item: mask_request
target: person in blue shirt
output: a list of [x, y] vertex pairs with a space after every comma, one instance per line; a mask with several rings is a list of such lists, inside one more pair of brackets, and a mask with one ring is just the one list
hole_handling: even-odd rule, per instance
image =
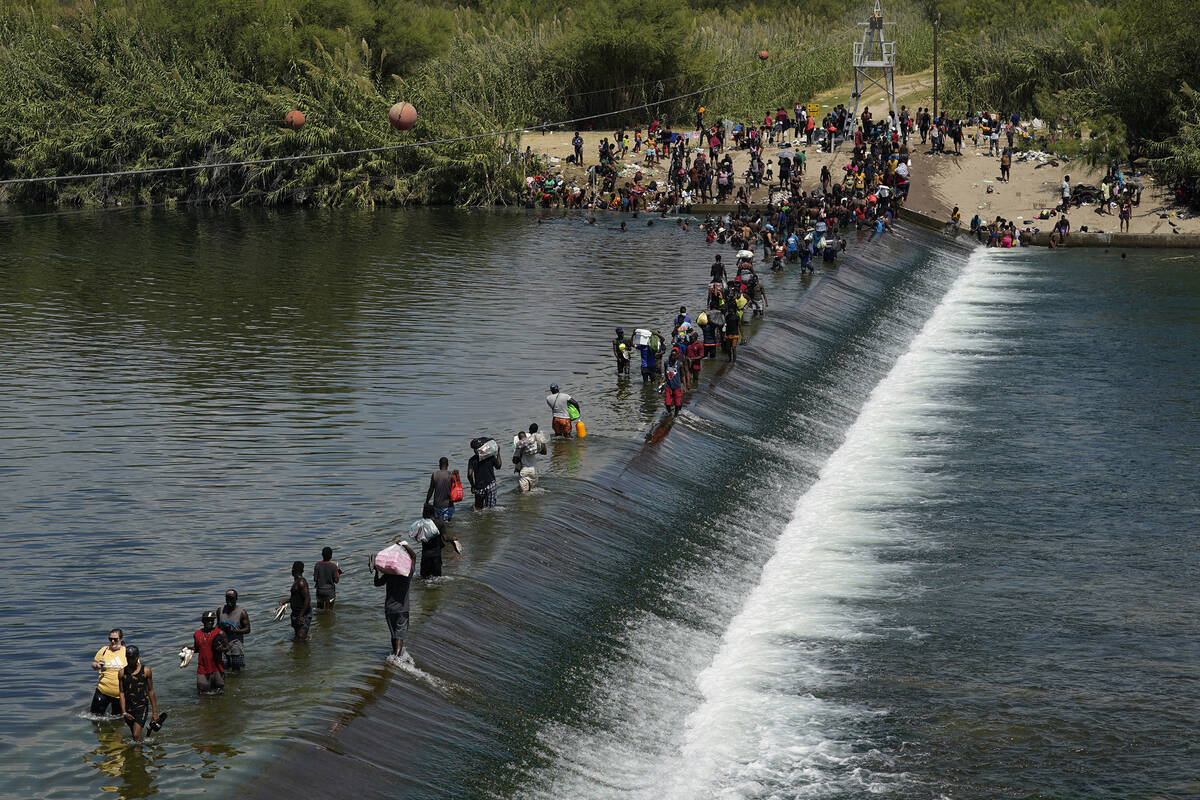
[[637, 347], [641, 355], [641, 372], [644, 383], [648, 383], [657, 373], [657, 353], [648, 344], [644, 344]]
[[798, 235], [794, 232], [789, 235], [785, 241], [787, 260], [789, 263], [793, 263], [799, 259], [800, 239]]

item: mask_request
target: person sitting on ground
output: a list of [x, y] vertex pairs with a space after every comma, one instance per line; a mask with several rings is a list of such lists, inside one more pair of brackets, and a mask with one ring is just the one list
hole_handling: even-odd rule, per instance
[[1053, 229], [1049, 238], [1049, 245], [1051, 249], [1065, 246], [1066, 241], [1070, 228], [1069, 220], [1064, 213], [1058, 220]]
[[961, 226], [961, 213], [958, 206], [954, 206], [945, 229], [947, 233], [956, 234]]

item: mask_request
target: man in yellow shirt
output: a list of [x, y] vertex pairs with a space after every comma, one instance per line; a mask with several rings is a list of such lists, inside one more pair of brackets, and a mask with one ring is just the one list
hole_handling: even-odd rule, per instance
[[93, 697], [90, 710], [93, 715], [121, 715], [119, 696], [119, 672], [127, 665], [122, 629], [112, 629], [108, 637], [108, 644], [97, 652], [91, 664], [92, 668], [99, 672], [98, 684]]

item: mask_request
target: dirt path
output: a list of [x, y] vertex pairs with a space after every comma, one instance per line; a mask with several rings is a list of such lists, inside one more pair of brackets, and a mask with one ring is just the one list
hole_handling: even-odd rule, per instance
[[[1010, 182], [999, 181], [999, 160], [988, 156], [986, 142], [973, 146], [974, 128], [967, 128], [961, 155], [932, 155], [920, 146], [919, 136], [910, 139], [912, 183], [908, 207], [939, 218], [948, 218], [952, 206], [959, 206], [965, 224], [976, 212], [988, 222], [998, 216], [1016, 221], [1019, 227], [1049, 228], [1054, 221], [1036, 219], [1040, 210], [1056, 206], [1062, 177], [1069, 174], [1072, 185], [1087, 184], [1098, 186], [1103, 174], [1080, 162], [1016, 161], [1012, 164]], [[1140, 206], [1134, 208], [1130, 231], [1134, 233], [1200, 233], [1200, 217], [1180, 217], [1169, 192], [1158, 186], [1149, 176], [1138, 176], [1145, 188]], [[585, 169], [565, 162], [572, 151], [573, 130], [526, 134], [521, 143], [548, 160], [551, 169], [576, 185], [586, 185]], [[803, 185], [807, 190], [816, 185], [822, 165], [828, 165], [836, 181], [840, 179], [851, 148], [844, 144], [832, 154], [821, 153], [816, 146], [806, 147], [789, 138], [783, 145], [806, 154], [807, 164]], [[928, 72], [896, 77], [897, 102], [911, 109], [932, 106], [932, 74]], [[1091, 231], [1117, 232], [1117, 216], [1096, 214], [1096, 206], [1081, 206], [1069, 214], [1073, 229], [1087, 225]], [[644, 167], [641, 155], [630, 152], [618, 168], [642, 169], [646, 182], [666, 180], [666, 166]], [[613, 138], [614, 130], [583, 131], [585, 165], [597, 162], [597, 147], [601, 137]], [[849, 101], [849, 85], [824, 92], [813, 99], [825, 110]], [[870, 106], [877, 117], [886, 111], [884, 93], [873, 87], [863, 94], [862, 106]], [[749, 166], [749, 152], [731, 150], [736, 175], [741, 175]], [[763, 155], [773, 168], [778, 147], [768, 147]], [[754, 194], [754, 202], [766, 202], [765, 188]], [[680, 121], [673, 129], [685, 132], [691, 121]], [[688, 145], [699, 148], [699, 140], [692, 140]]]

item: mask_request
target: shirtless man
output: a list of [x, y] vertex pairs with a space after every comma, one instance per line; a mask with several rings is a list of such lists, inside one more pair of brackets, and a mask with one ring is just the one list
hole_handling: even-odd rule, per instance
[[291, 624], [298, 639], [307, 640], [312, 618], [311, 596], [308, 584], [304, 576], [304, 563], [300, 561], [294, 561], [292, 568], [293, 581], [288, 598], [280, 601], [279, 606], [290, 605], [291, 609]]

